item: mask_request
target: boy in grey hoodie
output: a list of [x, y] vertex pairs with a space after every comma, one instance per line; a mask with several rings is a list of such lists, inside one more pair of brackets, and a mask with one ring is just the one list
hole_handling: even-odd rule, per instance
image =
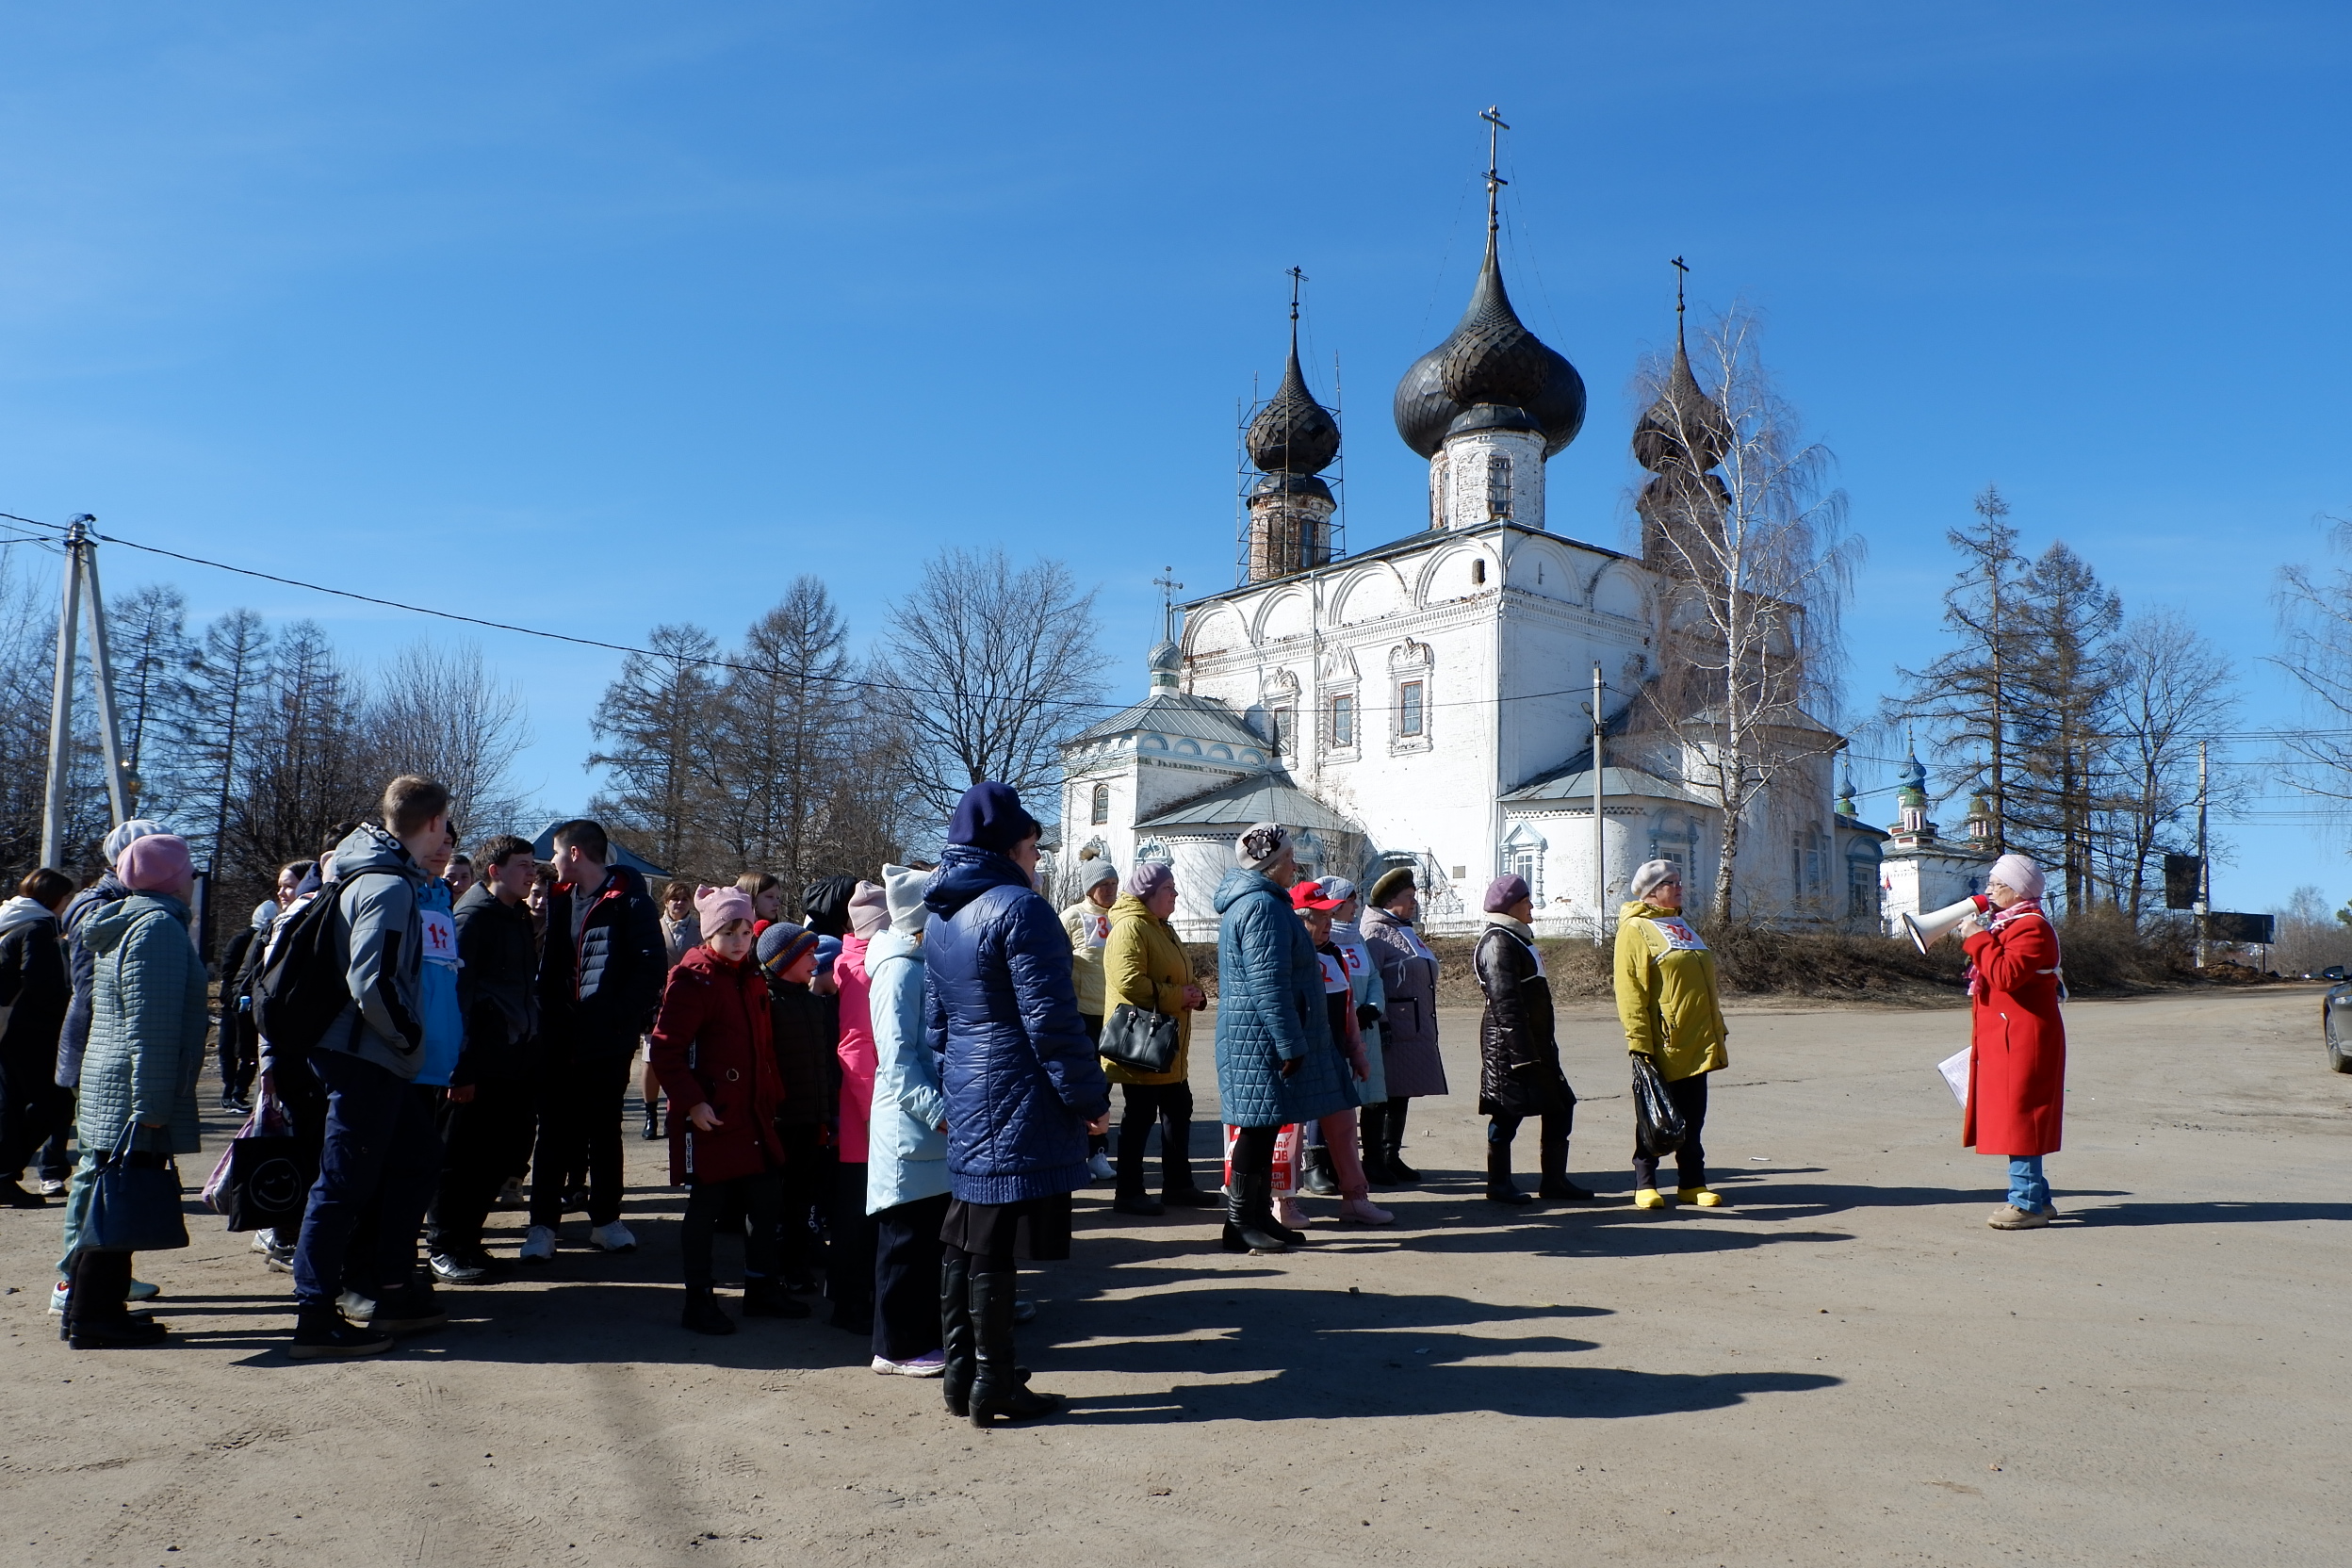
[[[375, 1215], [422, 1215], [438, 1180], [439, 1156], [433, 1092], [414, 1084], [425, 1057], [426, 1034], [421, 998], [424, 935], [418, 896], [449, 844], [449, 791], [434, 781], [405, 775], [386, 786], [382, 827], [363, 824], [334, 851], [337, 923], [350, 1002], [308, 1054], [309, 1065], [328, 1097], [324, 1141], [294, 1256], [298, 1321], [289, 1354], [302, 1360], [370, 1355], [390, 1348], [393, 1333], [436, 1327], [446, 1320], [415, 1270], [416, 1227], [394, 1224], [368, 1227], [375, 1256], [357, 1264], [349, 1258], [355, 1231]], [[337, 1303], [346, 1284], [348, 1273], [385, 1289], [368, 1327], [348, 1322]]]

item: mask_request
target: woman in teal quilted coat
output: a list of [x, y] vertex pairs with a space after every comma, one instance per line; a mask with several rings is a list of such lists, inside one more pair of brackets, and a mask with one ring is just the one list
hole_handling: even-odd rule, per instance
[[1224, 1244], [1229, 1250], [1277, 1252], [1305, 1240], [1303, 1233], [1281, 1225], [1271, 1210], [1271, 1159], [1277, 1134], [1283, 1124], [1314, 1122], [1357, 1104], [1340, 1049], [1330, 1037], [1318, 956], [1285, 891], [1298, 876], [1295, 857], [1286, 830], [1267, 822], [1246, 830], [1236, 845], [1237, 869], [1228, 874], [1212, 901], [1221, 917], [1216, 1046], [1221, 1119], [1237, 1131], [1232, 1151]]
[[102, 1251], [81, 1245], [98, 1158], [117, 1146], [127, 1123], [137, 1123], [131, 1144], [133, 1163], [158, 1165], [200, 1148], [197, 1092], [207, 1026], [205, 974], [188, 931], [193, 863], [185, 841], [173, 835], [152, 835], [127, 846], [115, 869], [131, 894], [85, 921], [75, 937], [92, 955], [94, 982], [90, 1035], [82, 1066], [75, 1134], [82, 1152], [68, 1202], [62, 1266], [71, 1276], [64, 1333], [75, 1349], [149, 1345], [164, 1336], [164, 1326], [150, 1316], [126, 1312], [132, 1254]]

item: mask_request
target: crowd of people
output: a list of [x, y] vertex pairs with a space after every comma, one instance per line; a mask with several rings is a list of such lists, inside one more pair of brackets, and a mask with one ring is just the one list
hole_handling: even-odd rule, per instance
[[[1107, 1177], [1120, 1215], [1221, 1209], [1224, 1249], [1278, 1255], [1306, 1242], [1311, 1199], [1337, 1199], [1331, 1219], [1378, 1228], [1396, 1218], [1373, 1195], [1423, 1180], [1404, 1158], [1412, 1101], [1449, 1092], [1437, 1034], [1438, 972], [1412, 870], [1386, 870], [1364, 894], [1343, 877], [1305, 877], [1282, 825], [1252, 825], [1209, 902], [1218, 916], [1215, 1065], [1224, 1144], [1222, 1183], [1200, 1177], [1193, 1133], [1193, 1018], [1210, 1000], [1171, 919], [1180, 890], [1168, 865], [1082, 866], [1078, 899], [1059, 911], [1036, 888], [1041, 826], [1005, 785], [975, 784], [956, 808], [939, 861], [813, 882], [789, 920], [776, 876], [650, 890], [592, 820], [559, 825], [546, 863], [524, 839], [501, 835], [461, 856], [444, 787], [411, 776], [387, 786], [379, 820], [339, 826], [316, 859], [283, 867], [275, 894], [223, 950], [215, 990], [188, 929], [195, 869], [187, 842], [154, 821], [118, 825], [91, 885], [42, 868], [0, 910], [0, 1201], [22, 1210], [66, 1199], [54, 1310], [76, 1349], [156, 1345], [168, 1336], [133, 1271], [135, 1187], [199, 1150], [198, 1083], [213, 1034], [223, 1108], [246, 1118], [238, 1139], [278, 1139], [302, 1174], [252, 1245], [293, 1283], [295, 1359], [366, 1357], [449, 1321], [435, 1287], [475, 1285], [557, 1259], [567, 1215], [584, 1213], [586, 1250], [622, 1255], [639, 1245], [624, 1214], [627, 1097], [636, 1088], [641, 1136], [669, 1140], [668, 1181], [685, 1193], [678, 1233], [685, 1331], [738, 1332], [719, 1288], [718, 1238], [741, 1242], [740, 1317], [808, 1317], [820, 1288], [831, 1324], [869, 1339], [874, 1371], [941, 1379], [948, 1410], [981, 1426], [1057, 1409], [1017, 1363], [1018, 1266], [1070, 1255], [1074, 1191]], [[2014, 854], [1996, 864], [1981, 915], [1964, 927], [1975, 1023], [1964, 1139], [2013, 1163], [1999, 1230], [2037, 1228], [2054, 1213], [2040, 1157], [2058, 1148], [2064, 1070], [2058, 948], [2034, 863]], [[1487, 1118], [1485, 1199], [1503, 1207], [1593, 1200], [1567, 1172], [1574, 1112], [1529, 888], [1509, 874], [1489, 886], [1473, 963], [1481, 993], [1478, 1110]], [[1723, 1205], [1706, 1175], [1707, 1080], [1729, 1061], [1714, 956], [1684, 914], [1680, 867], [1657, 859], [1633, 874], [1616, 938], [1616, 997], [1627, 1052], [1657, 1078], [1680, 1131], [1671, 1198], [1655, 1151], [1633, 1155], [1636, 1206]], [[484, 1246], [490, 1215], [527, 1206], [524, 1237], [510, 1266]], [[1530, 1118], [1539, 1123], [1536, 1191], [1513, 1176], [1514, 1139]]]

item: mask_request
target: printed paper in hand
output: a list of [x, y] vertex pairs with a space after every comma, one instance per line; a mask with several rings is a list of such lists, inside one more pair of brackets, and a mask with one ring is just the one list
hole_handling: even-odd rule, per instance
[[1967, 1102], [1971, 1048], [1965, 1049], [1939, 1063], [1938, 1069], [1957, 1101], [1964, 1106]]

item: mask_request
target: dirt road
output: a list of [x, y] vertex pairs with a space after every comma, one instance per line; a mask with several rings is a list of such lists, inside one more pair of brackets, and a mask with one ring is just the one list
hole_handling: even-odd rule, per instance
[[1312, 1250], [1281, 1259], [1226, 1256], [1206, 1223], [1127, 1220], [1083, 1194], [1077, 1259], [1028, 1279], [1043, 1308], [1022, 1342], [1038, 1384], [1071, 1397], [1060, 1421], [980, 1434], [943, 1416], [935, 1383], [871, 1375], [862, 1345], [819, 1324], [757, 1322], [718, 1342], [678, 1330], [673, 1218], [652, 1146], [629, 1140], [643, 1251], [617, 1261], [567, 1250], [551, 1277], [446, 1295], [460, 1322], [368, 1364], [291, 1364], [285, 1281], [202, 1217], [190, 1250], [140, 1259], [175, 1333], [168, 1350], [74, 1354], [43, 1313], [57, 1213], [0, 1213], [0, 1563], [217, 1565], [817, 1563], [1236, 1564], [1270, 1552], [1302, 1564], [2339, 1564], [2351, 1556], [2352, 1080], [2325, 1070], [2314, 989], [2074, 1004], [2066, 1152], [2049, 1162], [2064, 1222], [2019, 1235], [1986, 1230], [2001, 1167], [1956, 1147], [1958, 1114], [1933, 1064], [1962, 1042], [1958, 1013], [1739, 1009], [1707, 1139], [1734, 1209], [1649, 1216], [1628, 1206], [1623, 1054], [1597, 1009], [1563, 1014], [1571, 1077], [1584, 1095], [1571, 1170], [1604, 1195], [1596, 1205], [1501, 1211], [1479, 1201], [1471, 1018], [1446, 1020], [1454, 1098], [1419, 1103], [1409, 1155], [1433, 1178], [1385, 1233], [1315, 1225]]

